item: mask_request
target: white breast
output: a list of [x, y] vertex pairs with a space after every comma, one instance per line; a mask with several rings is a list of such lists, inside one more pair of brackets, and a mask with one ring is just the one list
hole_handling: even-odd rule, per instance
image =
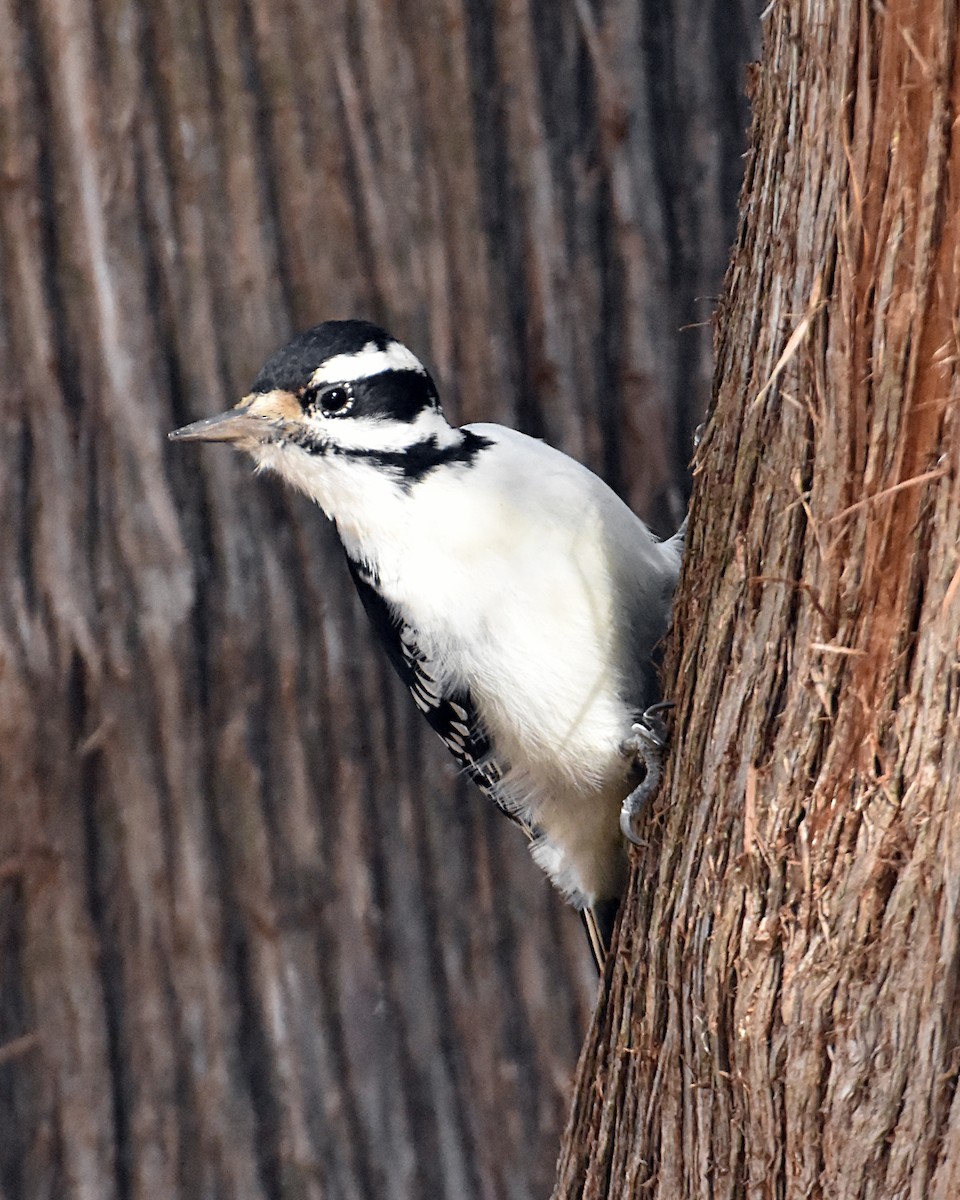
[[496, 426], [476, 425], [471, 430], [498, 443], [464, 471], [436, 471], [412, 491], [409, 523], [391, 564], [380, 558], [381, 587], [398, 603], [455, 682], [469, 687], [499, 754], [511, 763], [517, 788], [544, 793], [574, 787], [592, 791], [624, 773], [618, 746], [629, 731], [631, 715], [623, 699], [631, 694], [632, 646], [623, 586], [625, 559], [635, 580], [661, 580], [660, 546], [646, 528], [597, 477], [569, 458], [535, 440]]
[[679, 562], [679, 547], [659, 543], [612, 491], [583, 466], [539, 442], [499, 426], [477, 425], [467, 428], [494, 443], [467, 464], [443, 464], [409, 487], [374, 466], [336, 456], [313, 458], [301, 452], [264, 451], [260, 459], [314, 497], [334, 520], [350, 555], [372, 569], [382, 593], [416, 632], [438, 684], [469, 689], [500, 766], [506, 768], [505, 797], [543, 835], [533, 853], [567, 897], [580, 905], [621, 892], [626, 862], [618, 824], [618, 806], [631, 785], [630, 764], [619, 751], [634, 718], [656, 697], [647, 694], [650, 654], [664, 630]]

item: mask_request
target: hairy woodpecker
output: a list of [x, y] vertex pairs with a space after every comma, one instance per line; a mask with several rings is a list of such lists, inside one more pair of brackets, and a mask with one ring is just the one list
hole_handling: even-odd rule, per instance
[[453, 428], [444, 418], [432, 378], [414, 354], [374, 324], [353, 320], [325, 322], [301, 334], [266, 361], [247, 396], [232, 410], [175, 430], [172, 439], [231, 442], [315, 500], [335, 525], [363, 606], [414, 702], [469, 777], [529, 834], [533, 857], [585, 919], [598, 963], [602, 961], [628, 868], [623, 835], [634, 838], [633, 817], [658, 780], [665, 733], [657, 712], [656, 651], [668, 621], [682, 550], [683, 531], [661, 543], [601, 480], [582, 465], [535, 439], [492, 423]]

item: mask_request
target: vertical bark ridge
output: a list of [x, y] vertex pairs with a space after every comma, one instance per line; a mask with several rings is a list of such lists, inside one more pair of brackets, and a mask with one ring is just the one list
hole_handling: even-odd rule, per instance
[[671, 776], [649, 820], [649, 844], [639, 851], [610, 990], [595, 1014], [561, 1158], [556, 1196], [947, 1196], [957, 1187], [957, 898], [951, 872], [955, 853], [957, 566], [957, 345], [958, 49], [955, 5], [908, 0], [881, 9], [797, 2], [768, 9], [764, 58], [754, 84], [754, 124], [737, 240], [718, 326], [716, 406], [699, 454], [686, 577], [675, 613], [676, 747]]

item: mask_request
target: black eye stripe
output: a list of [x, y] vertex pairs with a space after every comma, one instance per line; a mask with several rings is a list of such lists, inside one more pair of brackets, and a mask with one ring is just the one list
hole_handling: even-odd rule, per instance
[[321, 382], [303, 387], [297, 394], [304, 415], [331, 417], [361, 416], [411, 424], [426, 411], [439, 411], [439, 402], [434, 384], [426, 372], [405, 369], [384, 371], [355, 380]]
[[381, 415], [394, 421], [413, 422], [426, 410], [437, 409], [439, 405], [435, 388], [429, 376], [424, 373], [411, 370], [390, 370], [367, 378], [363, 384], [363, 409], [373, 415]]

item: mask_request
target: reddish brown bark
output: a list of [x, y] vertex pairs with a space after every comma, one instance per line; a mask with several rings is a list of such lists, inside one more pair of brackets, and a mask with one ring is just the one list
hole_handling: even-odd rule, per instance
[[636, 867], [616, 960], [583, 1057], [556, 1197], [951, 1197], [960, 1194], [958, 863], [960, 838], [957, 658], [960, 629], [960, 293], [960, 67], [957, 6], [951, 0], [849, 5], [787, 0], [769, 7], [739, 234], [718, 324], [717, 402], [700, 451], [687, 569], [680, 589], [671, 672], [678, 703], [674, 762]]

